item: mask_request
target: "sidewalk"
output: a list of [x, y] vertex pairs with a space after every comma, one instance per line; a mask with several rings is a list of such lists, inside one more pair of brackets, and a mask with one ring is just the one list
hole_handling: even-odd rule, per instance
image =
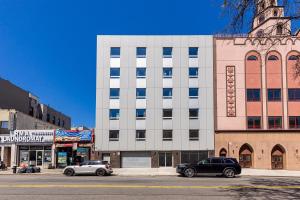
[[[114, 168], [114, 175], [123, 176], [178, 176], [178, 175], [175, 168]], [[283, 177], [300, 177], [300, 171], [278, 170], [253, 169], [242, 169], [242, 173], [241, 176], [262, 176]], [[23, 175], [62, 175], [63, 170], [61, 169], [43, 169], [42, 168], [41, 173], [31, 174], [20, 174]], [[8, 169], [7, 171], [0, 171], [0, 175], [12, 175], [12, 169]]]

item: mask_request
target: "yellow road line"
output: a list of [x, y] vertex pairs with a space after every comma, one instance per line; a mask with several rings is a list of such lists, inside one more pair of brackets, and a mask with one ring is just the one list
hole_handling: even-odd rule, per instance
[[86, 185], [75, 184], [59, 185], [39, 184], [40, 185], [34, 184], [15, 184], [11, 185], [0, 185], [0, 188], [84, 188], [82, 189], [87, 188], [85, 189], [92, 188], [117, 188], [138, 189], [142, 189], [146, 188], [151, 189], [300, 189], [300, 185], [290, 186], [267, 186], [263, 185], [251, 186], [243, 185], [245, 186], [232, 185], [234, 186], [174, 186], [152, 185], [101, 185], [97, 184], [91, 185], [92, 184]]

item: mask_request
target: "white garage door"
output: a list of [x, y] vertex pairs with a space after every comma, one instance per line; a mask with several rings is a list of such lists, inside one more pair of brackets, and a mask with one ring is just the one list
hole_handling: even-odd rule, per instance
[[121, 157], [122, 164], [122, 168], [151, 168], [151, 157], [150, 152], [122, 152]]

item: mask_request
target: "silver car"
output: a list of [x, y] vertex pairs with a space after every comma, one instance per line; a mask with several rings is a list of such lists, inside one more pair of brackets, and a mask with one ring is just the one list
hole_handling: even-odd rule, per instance
[[110, 165], [107, 161], [103, 161], [97, 160], [99, 161], [87, 161], [83, 162], [79, 165], [67, 166], [68, 167], [64, 168], [63, 173], [64, 174], [67, 176], [71, 176], [79, 174], [94, 174], [98, 176], [102, 176], [109, 175], [113, 173], [113, 171]]

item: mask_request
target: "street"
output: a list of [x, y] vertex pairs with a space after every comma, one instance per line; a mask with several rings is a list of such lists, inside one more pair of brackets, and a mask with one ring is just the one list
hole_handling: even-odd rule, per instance
[[289, 199], [300, 199], [300, 178], [242, 177], [230, 179], [219, 177], [203, 177], [187, 178], [174, 176], [138, 177], [110, 176], [105, 177], [87, 176], [66, 177], [62, 175], [0, 175], [0, 200], [7, 200], [5, 199], [14, 200], [25, 199], [36, 200], [46, 200], [51, 199], [60, 200], [83, 199], [87, 200], [96, 199], [105, 199], [132, 200], [139, 199], [148, 200], [156, 198], [163, 199], [181, 200], [200, 199], [210, 200], [223, 199], [270, 199], [274, 200]]

